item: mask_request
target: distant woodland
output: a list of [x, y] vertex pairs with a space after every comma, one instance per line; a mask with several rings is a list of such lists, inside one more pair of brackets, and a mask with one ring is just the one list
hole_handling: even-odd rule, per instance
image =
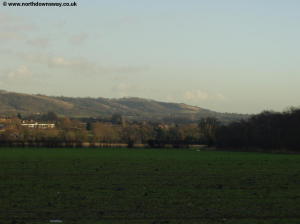
[[158, 122], [154, 121], [132, 121], [128, 120], [119, 114], [114, 114], [109, 118], [75, 118], [61, 117], [53, 112], [23, 116], [19, 114], [13, 117], [5, 117], [0, 120], [0, 146], [24, 146], [69, 147], [139, 147], [162, 148], [168, 147], [175, 148], [186, 148], [204, 145], [210, 148], [229, 150], [258, 151], [273, 152], [300, 152], [300, 109], [291, 109], [288, 111], [280, 113], [267, 111], [246, 119], [226, 124], [213, 117], [202, 118], [198, 121], [193, 123]]
[[272, 151], [295, 151], [300, 152], [300, 109], [296, 109], [294, 108], [282, 113], [266, 111], [257, 115], [253, 116], [249, 119], [231, 123], [232, 124], [218, 126], [215, 130], [213, 138], [213, 144], [220, 148], [244, 149], [249, 151], [258, 150], [262, 150], [267, 152]]

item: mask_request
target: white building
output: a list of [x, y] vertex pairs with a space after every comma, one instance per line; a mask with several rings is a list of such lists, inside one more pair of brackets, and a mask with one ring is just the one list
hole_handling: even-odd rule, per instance
[[39, 122], [32, 123], [22, 122], [21, 126], [22, 125], [24, 127], [31, 128], [46, 129], [50, 129], [55, 128], [55, 124], [51, 123], [37, 123]]

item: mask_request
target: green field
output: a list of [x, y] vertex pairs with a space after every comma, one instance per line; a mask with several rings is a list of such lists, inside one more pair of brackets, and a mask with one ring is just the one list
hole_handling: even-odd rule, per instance
[[165, 223], [250, 224], [270, 223], [287, 224], [300, 224], [300, 155], [294, 155], [205, 151], [164, 149], [160, 150], [142, 149], [0, 149], [0, 224], [7, 223], [21, 224], [28, 223], [48, 224], [52, 220], [61, 220], [65, 223], [103, 224], [108, 223], [145, 223], [154, 224]]

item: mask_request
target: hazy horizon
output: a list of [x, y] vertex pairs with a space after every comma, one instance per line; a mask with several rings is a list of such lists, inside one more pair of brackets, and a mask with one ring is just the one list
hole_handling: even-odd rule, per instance
[[[16, 92], [57, 96], [80, 97], [102, 97], [107, 98], [138, 97], [162, 101], [183, 103], [221, 112], [248, 113], [258, 113], [264, 110], [272, 110], [281, 111], [291, 106], [300, 106], [298, 98], [300, 94], [299, 53], [300, 19], [299, 8], [300, 2], [295, 0], [282, 1], [276, 0], [230, 0], [226, 1], [216, 0], [209, 1], [193, 0], [183, 2], [178, 0], [152, 1], [140, 0], [88, 1], [77, 0], [78, 7], [0, 7], [0, 89]], [[11, 0], [7, 2], [27, 2]]]

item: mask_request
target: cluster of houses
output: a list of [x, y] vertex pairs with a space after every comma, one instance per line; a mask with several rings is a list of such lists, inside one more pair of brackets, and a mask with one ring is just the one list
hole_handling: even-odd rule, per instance
[[46, 129], [50, 129], [55, 128], [55, 124], [53, 123], [42, 123], [31, 121], [22, 121], [21, 126], [28, 128]]
[[[56, 127], [55, 123], [49, 123], [43, 122], [43, 123], [32, 120], [21, 120], [21, 123], [20, 121], [17, 123], [23, 127], [33, 129], [52, 129]], [[16, 122], [14, 120], [13, 118], [0, 118], [0, 131], [4, 131], [6, 128], [7, 127]]]

